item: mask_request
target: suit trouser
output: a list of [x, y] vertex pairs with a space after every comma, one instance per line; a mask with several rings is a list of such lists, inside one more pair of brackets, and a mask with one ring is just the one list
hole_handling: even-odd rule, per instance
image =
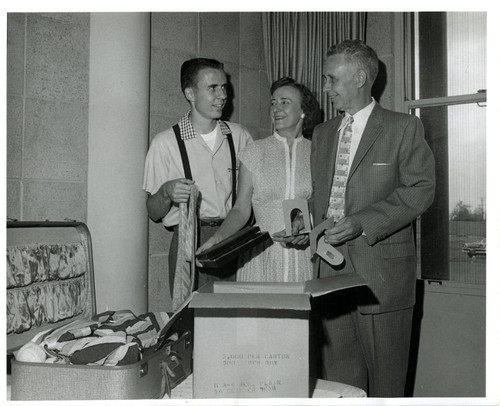
[[353, 312], [353, 321], [360, 341], [368, 371], [368, 396], [373, 397], [404, 397], [408, 365], [413, 312], [413, 308], [375, 314], [363, 314], [359, 312]]
[[[235, 281], [236, 277], [237, 263], [234, 261], [220, 268], [214, 269], [208, 269], [196, 267], [196, 275], [195, 290], [210, 281], [222, 280], [229, 281]], [[178, 243], [179, 245], [178, 236], [178, 226], [173, 226], [173, 234], [169, 250], [169, 258], [168, 262], [169, 270], [169, 283], [171, 296], [173, 291], [175, 272], [177, 259]], [[202, 224], [199, 226], [198, 241], [199, 239], [198, 246], [199, 246], [208, 240], [218, 229], [220, 225], [214, 225]]]
[[403, 397], [405, 388], [408, 365], [413, 308], [377, 314], [363, 314], [358, 311], [350, 292], [346, 291], [326, 297], [319, 303], [318, 312], [322, 321], [323, 335], [319, 334], [321, 353], [321, 359], [323, 378], [329, 380], [349, 384], [364, 389], [370, 397]]

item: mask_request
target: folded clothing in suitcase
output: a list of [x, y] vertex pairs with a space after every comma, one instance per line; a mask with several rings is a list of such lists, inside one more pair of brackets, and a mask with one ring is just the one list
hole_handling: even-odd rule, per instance
[[[119, 311], [107, 311], [88, 319], [77, 319], [58, 328], [50, 329], [40, 333], [14, 353], [16, 360], [30, 362], [40, 362], [79, 365], [104, 365], [108, 366], [121, 365], [127, 365], [139, 361], [150, 352], [157, 350], [157, 346], [161, 345], [160, 335], [170, 319], [169, 314], [162, 312], [148, 313], [136, 316], [129, 309]], [[176, 336], [175, 332], [172, 337]]]
[[[192, 315], [186, 307], [173, 315], [159, 312], [136, 316], [128, 310], [110, 311], [95, 315], [95, 301], [91, 239], [88, 229], [82, 222], [7, 222], [7, 347], [12, 386], [11, 391], [12, 400], [103, 399], [141, 399], [162, 397], [191, 373], [192, 353]], [[13, 359], [15, 353], [21, 359]]]

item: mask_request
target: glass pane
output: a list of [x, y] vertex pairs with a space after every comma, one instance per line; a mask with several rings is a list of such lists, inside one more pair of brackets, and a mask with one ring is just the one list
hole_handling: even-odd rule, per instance
[[416, 40], [415, 53], [415, 65], [416, 69], [415, 80], [416, 99], [473, 94], [486, 88], [486, 12], [481, 12], [420, 12], [415, 20], [415, 36]]
[[434, 153], [436, 161], [436, 193], [434, 202], [430, 209], [421, 217], [418, 229], [417, 237], [421, 254], [421, 277], [427, 279], [447, 279], [452, 281], [484, 284], [486, 271], [486, 107], [481, 107], [476, 104], [419, 108], [413, 112], [421, 118], [425, 128], [427, 140]]

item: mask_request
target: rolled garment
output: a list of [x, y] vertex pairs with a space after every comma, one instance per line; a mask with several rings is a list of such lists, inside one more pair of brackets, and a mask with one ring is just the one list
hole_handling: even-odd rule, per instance
[[195, 279], [195, 269], [196, 265], [195, 256], [197, 237], [197, 217], [196, 210], [199, 190], [197, 186], [193, 185], [191, 191], [188, 203], [180, 203], [179, 208], [179, 237], [177, 261], [174, 279], [174, 286], [172, 298], [172, 306], [174, 312], [181, 308], [185, 301], [187, 300], [194, 289]]

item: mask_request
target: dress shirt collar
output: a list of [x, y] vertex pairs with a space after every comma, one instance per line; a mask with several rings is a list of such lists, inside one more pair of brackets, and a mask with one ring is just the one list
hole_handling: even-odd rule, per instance
[[[182, 139], [185, 140], [196, 138], [197, 133], [193, 126], [191, 122], [190, 117], [191, 112], [189, 110], [183, 117], [179, 123], [180, 130]], [[221, 126], [220, 124], [221, 120], [217, 120], [217, 124], [220, 128], [223, 135], [225, 136], [231, 132], [228, 126], [226, 125]]]
[[358, 131], [362, 134], [369, 118], [375, 106], [375, 101], [373, 97], [371, 103], [353, 115], [354, 122], [353, 123], [353, 127], [357, 127]]

